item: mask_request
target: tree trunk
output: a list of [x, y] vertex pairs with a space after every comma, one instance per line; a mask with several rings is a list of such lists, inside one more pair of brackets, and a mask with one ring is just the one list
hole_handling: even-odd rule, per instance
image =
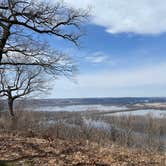
[[10, 116], [14, 117], [14, 115], [13, 104], [14, 100], [9, 98], [8, 101], [8, 105]]
[[6, 27], [4, 24], [3, 28], [3, 32], [2, 37], [0, 40], [0, 64], [2, 60], [3, 50], [10, 35], [10, 29], [12, 25], [10, 24], [9, 23]]
[[0, 47], [0, 65], [2, 61], [2, 51]]

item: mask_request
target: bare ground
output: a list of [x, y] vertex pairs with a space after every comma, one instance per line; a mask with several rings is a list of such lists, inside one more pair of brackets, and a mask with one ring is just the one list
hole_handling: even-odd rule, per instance
[[85, 166], [166, 166], [166, 154], [162, 154], [142, 151], [143, 150], [130, 149], [126, 148], [113, 144], [105, 146], [98, 145], [95, 143], [90, 143], [83, 141], [69, 141], [58, 139], [50, 138], [46, 136], [41, 137], [24, 135], [20, 134], [8, 133], [0, 133], [0, 166], [15, 166], [19, 165], [28, 166]]

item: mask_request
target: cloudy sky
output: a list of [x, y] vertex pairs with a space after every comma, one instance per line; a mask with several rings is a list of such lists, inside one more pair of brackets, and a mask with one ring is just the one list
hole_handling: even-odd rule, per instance
[[49, 97], [63, 98], [74, 97], [108, 97], [157, 96], [166, 96], [166, 18], [166, 0], [76, 0], [65, 0], [66, 3], [76, 8], [85, 8], [90, 7], [92, 15], [90, 22], [85, 26], [87, 34], [81, 40], [81, 48], [78, 48], [69, 43], [60, 40], [58, 41], [54, 41], [55, 45], [62, 49], [67, 53], [73, 56], [75, 61], [78, 65], [79, 69], [79, 73], [73, 82], [64, 78], [60, 78], [57, 82], [53, 83], [54, 89]]

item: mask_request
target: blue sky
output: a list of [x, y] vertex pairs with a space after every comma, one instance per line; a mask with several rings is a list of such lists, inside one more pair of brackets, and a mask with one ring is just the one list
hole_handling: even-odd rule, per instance
[[133, 0], [126, 0], [125, 2], [121, 0], [98, 0], [94, 1], [90, 0], [85, 0], [85, 2], [70, 0], [65, 0], [68, 4], [75, 8], [91, 6], [92, 10], [92, 17], [89, 23], [85, 25], [86, 35], [80, 41], [81, 47], [79, 48], [70, 43], [60, 39], [48, 38], [54, 47], [62, 50], [74, 58], [73, 59], [78, 66], [79, 72], [73, 82], [65, 78], [60, 78], [55, 82], [52, 83], [53, 89], [52, 93], [48, 97], [62, 98], [79, 97], [119, 97], [152, 96], [166, 96], [166, 32], [166, 1], [150, 0], [142, 0], [133, 2]]

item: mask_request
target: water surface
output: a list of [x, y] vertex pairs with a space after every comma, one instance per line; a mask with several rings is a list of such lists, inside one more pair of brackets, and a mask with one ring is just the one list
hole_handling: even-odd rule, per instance
[[142, 109], [138, 110], [132, 111], [121, 112], [106, 114], [104, 115], [107, 116], [144, 116], [151, 115], [155, 117], [166, 117], [166, 110], [149, 109]]
[[58, 112], [63, 111], [71, 112], [80, 111], [115, 111], [126, 110], [127, 108], [128, 107], [124, 106], [106, 105], [97, 104], [95, 105], [76, 105], [60, 106], [54, 106], [42, 107], [30, 108], [33, 109], [35, 111], [60, 111]]

